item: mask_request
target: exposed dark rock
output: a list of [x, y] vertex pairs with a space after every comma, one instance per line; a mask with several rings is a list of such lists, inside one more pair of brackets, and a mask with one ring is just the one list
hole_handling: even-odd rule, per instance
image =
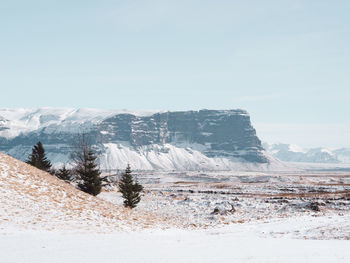
[[222, 215], [226, 215], [233, 214], [235, 211], [236, 213], [236, 210], [232, 204], [230, 204], [231, 208], [232, 209], [225, 209], [217, 207], [214, 208], [213, 212], [211, 212], [211, 215], [218, 215], [218, 214]]
[[217, 208], [214, 208], [213, 212], [210, 214], [215, 215], [216, 215], [220, 213], [220, 212], [219, 208], [215, 207]]
[[310, 203], [306, 205], [306, 208], [316, 212], [319, 212], [320, 210], [318, 202], [310, 202]]
[[[241, 158], [248, 162], [267, 163], [267, 159], [263, 153], [263, 148], [254, 128], [252, 127], [248, 113], [243, 110], [202, 110], [198, 111], [187, 111], [156, 113], [150, 116], [137, 116], [130, 114], [118, 114], [103, 120], [91, 126], [87, 125], [87, 135], [96, 147], [97, 152], [103, 152], [103, 143], [125, 142], [135, 148], [155, 144], [162, 145], [166, 143], [177, 145], [188, 143], [202, 146], [201, 152], [208, 157], [228, 157]], [[79, 127], [73, 127], [71, 132], [62, 131], [56, 123], [37, 130], [23, 134], [11, 139], [0, 137], [0, 151], [7, 153], [16, 158], [24, 160], [32, 147], [39, 139], [42, 143], [54, 163], [57, 156], [66, 156], [70, 151], [71, 144], [76, 137], [76, 132], [85, 128], [84, 124], [79, 124]], [[57, 116], [51, 115], [40, 121], [54, 120]], [[6, 120], [0, 118], [0, 124], [4, 123], [6, 129]]]

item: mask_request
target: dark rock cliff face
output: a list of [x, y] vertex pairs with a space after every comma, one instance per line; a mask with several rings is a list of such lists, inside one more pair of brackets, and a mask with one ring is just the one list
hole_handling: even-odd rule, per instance
[[[89, 128], [89, 135], [93, 143], [102, 147], [102, 143], [110, 143], [125, 142], [135, 149], [142, 146], [156, 144], [161, 145], [166, 143], [175, 145], [181, 147], [188, 147], [195, 146], [208, 157], [234, 157], [241, 158], [249, 162], [264, 163], [268, 162], [262, 152], [263, 148], [254, 128], [252, 127], [249, 116], [245, 110], [201, 110], [199, 111], [190, 111], [157, 113], [150, 116], [137, 116], [130, 114], [119, 114], [108, 118], [94, 125]], [[25, 134], [21, 134], [13, 139], [0, 138], [0, 150], [11, 154], [18, 158], [23, 159], [23, 151], [28, 152], [35, 143], [40, 140], [55, 153], [60, 154], [67, 153], [68, 149], [75, 137], [75, 132], [61, 132], [53, 126], [51, 126], [36, 131]], [[15, 156], [17, 152], [21, 152], [21, 156]]]
[[258, 162], [262, 163], [267, 162], [266, 158], [260, 153], [263, 149], [254, 129], [251, 124], [249, 115], [245, 111], [239, 110], [218, 111], [214, 110], [203, 110], [199, 111], [169, 112], [163, 113], [159, 113], [146, 117], [138, 117], [128, 114], [121, 114], [105, 120], [98, 126], [97, 141], [102, 143], [124, 141], [129, 142], [132, 146], [136, 147], [153, 144], [161, 144], [168, 143], [176, 145], [180, 145], [184, 143], [204, 145], [204, 153], [209, 157], [239, 157], [251, 162]]

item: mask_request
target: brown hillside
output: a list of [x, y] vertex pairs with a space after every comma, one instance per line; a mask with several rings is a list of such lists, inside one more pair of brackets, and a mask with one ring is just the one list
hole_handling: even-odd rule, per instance
[[51, 175], [4, 154], [0, 153], [0, 228], [5, 229], [9, 227], [32, 229], [61, 230], [63, 229], [68, 230], [87, 231], [96, 228], [95, 231], [107, 232], [126, 229], [135, 229], [169, 225], [169, 222], [152, 214], [138, 211], [132, 211], [92, 196], [78, 190], [69, 184], [62, 181]]

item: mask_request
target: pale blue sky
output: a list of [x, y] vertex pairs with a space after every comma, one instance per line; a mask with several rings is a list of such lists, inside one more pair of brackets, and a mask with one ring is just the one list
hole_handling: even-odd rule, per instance
[[322, 146], [333, 147], [350, 146], [350, 15], [350, 1], [299, 0], [213, 1], [199, 0], [153, 1], [109, 1], [105, 0], [93, 1], [84, 0], [66, 1], [35, 0], [27, 1], [5, 0], [0, 2], [0, 67], [1, 107], [32, 107], [53, 106], [129, 109], [183, 110], [208, 108], [213, 109], [245, 108], [251, 114], [252, 120], [263, 140], [274, 142], [280, 141], [308, 146]]

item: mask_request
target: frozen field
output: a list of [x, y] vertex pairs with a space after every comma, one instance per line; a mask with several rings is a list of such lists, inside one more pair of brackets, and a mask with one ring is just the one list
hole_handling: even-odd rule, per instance
[[176, 263], [181, 262], [270, 262], [318, 262], [349, 262], [350, 256], [349, 241], [341, 240], [312, 240], [294, 239], [287, 237], [275, 238], [262, 236], [258, 234], [269, 230], [283, 231], [294, 223], [300, 224], [302, 220], [295, 222], [287, 219], [287, 221], [274, 223], [252, 225], [248, 224], [227, 226], [223, 228], [207, 230], [158, 230], [138, 232], [124, 232], [109, 234], [68, 234], [53, 232], [28, 232], [4, 235], [0, 235], [1, 257], [1, 262], [11, 263], [24, 262], [34, 262], [38, 263], [83, 262], [89, 263], [100, 262], [147, 262], [151, 263], [162, 262]]

